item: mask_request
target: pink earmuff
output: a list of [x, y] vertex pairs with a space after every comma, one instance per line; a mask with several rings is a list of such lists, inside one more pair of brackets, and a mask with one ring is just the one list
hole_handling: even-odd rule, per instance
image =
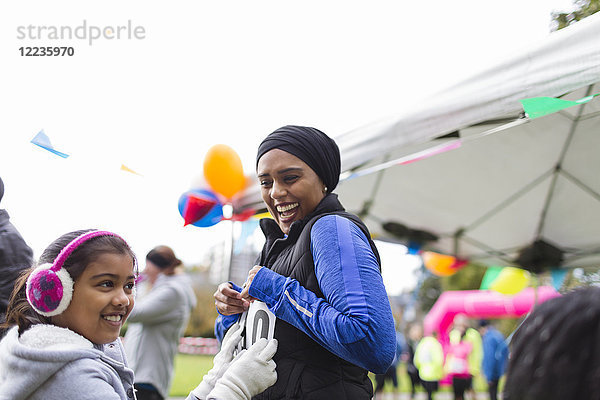
[[93, 238], [101, 236], [115, 236], [121, 238], [117, 234], [107, 231], [90, 231], [79, 236], [73, 240], [63, 248], [52, 264], [46, 263], [35, 268], [27, 279], [26, 286], [26, 294], [28, 302], [34, 309], [38, 313], [45, 316], [53, 316], [61, 314], [68, 306], [72, 298], [74, 283], [69, 273], [62, 267], [67, 258], [83, 243]]

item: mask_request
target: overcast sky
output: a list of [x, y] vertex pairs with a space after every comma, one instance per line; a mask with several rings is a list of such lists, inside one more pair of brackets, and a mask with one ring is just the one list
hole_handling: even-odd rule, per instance
[[[133, 1], [90, 2], [40, 1], [1, 2], [0, 9], [0, 110], [0, 174], [7, 188], [1, 207], [9, 211], [11, 218], [38, 256], [52, 240], [70, 230], [91, 227], [111, 229], [125, 236], [141, 257], [156, 244], [169, 244], [186, 263], [200, 262], [207, 247], [228, 233], [223, 222], [212, 228], [184, 227], [176, 207], [179, 196], [202, 177], [202, 164], [207, 148], [220, 142], [229, 145], [238, 153], [248, 174], [253, 169], [256, 148], [265, 135], [284, 124], [314, 125], [333, 137], [401, 110], [406, 105], [427, 100], [427, 96], [548, 35], [551, 10], [572, 10], [571, 0], [515, 0], [495, 1], [467, 0], [426, 2], [322, 0], [294, 1]], [[74, 56], [44, 57], [21, 57], [19, 47], [54, 46], [74, 47]], [[71, 155], [66, 160], [28, 143], [43, 128], [56, 149]], [[64, 34], [85, 24], [86, 39], [49, 37], [62, 26]], [[119, 171], [122, 163], [144, 176]], [[96, 27], [106, 36], [90, 41]]]

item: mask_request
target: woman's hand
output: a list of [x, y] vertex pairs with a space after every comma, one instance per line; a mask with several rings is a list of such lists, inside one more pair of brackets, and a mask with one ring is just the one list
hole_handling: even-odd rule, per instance
[[249, 289], [252, 282], [255, 276], [262, 267], [257, 265], [258, 266], [255, 266], [249, 271], [247, 279], [245, 283], [244, 284], [243, 289], [241, 293], [241, 298], [245, 300], [252, 301], [256, 299], [249, 295]]
[[233, 289], [230, 283], [226, 282], [219, 285], [214, 295], [216, 308], [221, 315], [229, 315], [241, 313], [247, 310], [249, 306], [249, 302], [241, 297], [243, 296]]

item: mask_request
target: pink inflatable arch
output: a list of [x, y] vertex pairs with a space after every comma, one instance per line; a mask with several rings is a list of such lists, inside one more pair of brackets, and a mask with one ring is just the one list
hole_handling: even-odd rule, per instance
[[[424, 320], [424, 332], [427, 336], [434, 331], [438, 331], [438, 339], [445, 349], [449, 342], [449, 329], [456, 314], [462, 313], [471, 318], [484, 318], [519, 317], [529, 312], [533, 306], [535, 294], [533, 288], [527, 288], [513, 296], [507, 296], [491, 290], [446, 291], [442, 293]], [[537, 304], [561, 295], [553, 287], [544, 286], [537, 289]]]

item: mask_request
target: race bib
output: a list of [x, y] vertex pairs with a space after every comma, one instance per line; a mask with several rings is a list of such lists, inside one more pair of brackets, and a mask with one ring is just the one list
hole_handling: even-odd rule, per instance
[[276, 317], [268, 308], [264, 302], [255, 300], [250, 305], [249, 309], [241, 315], [239, 322], [244, 326], [244, 337], [238, 346], [240, 350], [248, 348], [262, 338], [273, 339], [275, 326]]

